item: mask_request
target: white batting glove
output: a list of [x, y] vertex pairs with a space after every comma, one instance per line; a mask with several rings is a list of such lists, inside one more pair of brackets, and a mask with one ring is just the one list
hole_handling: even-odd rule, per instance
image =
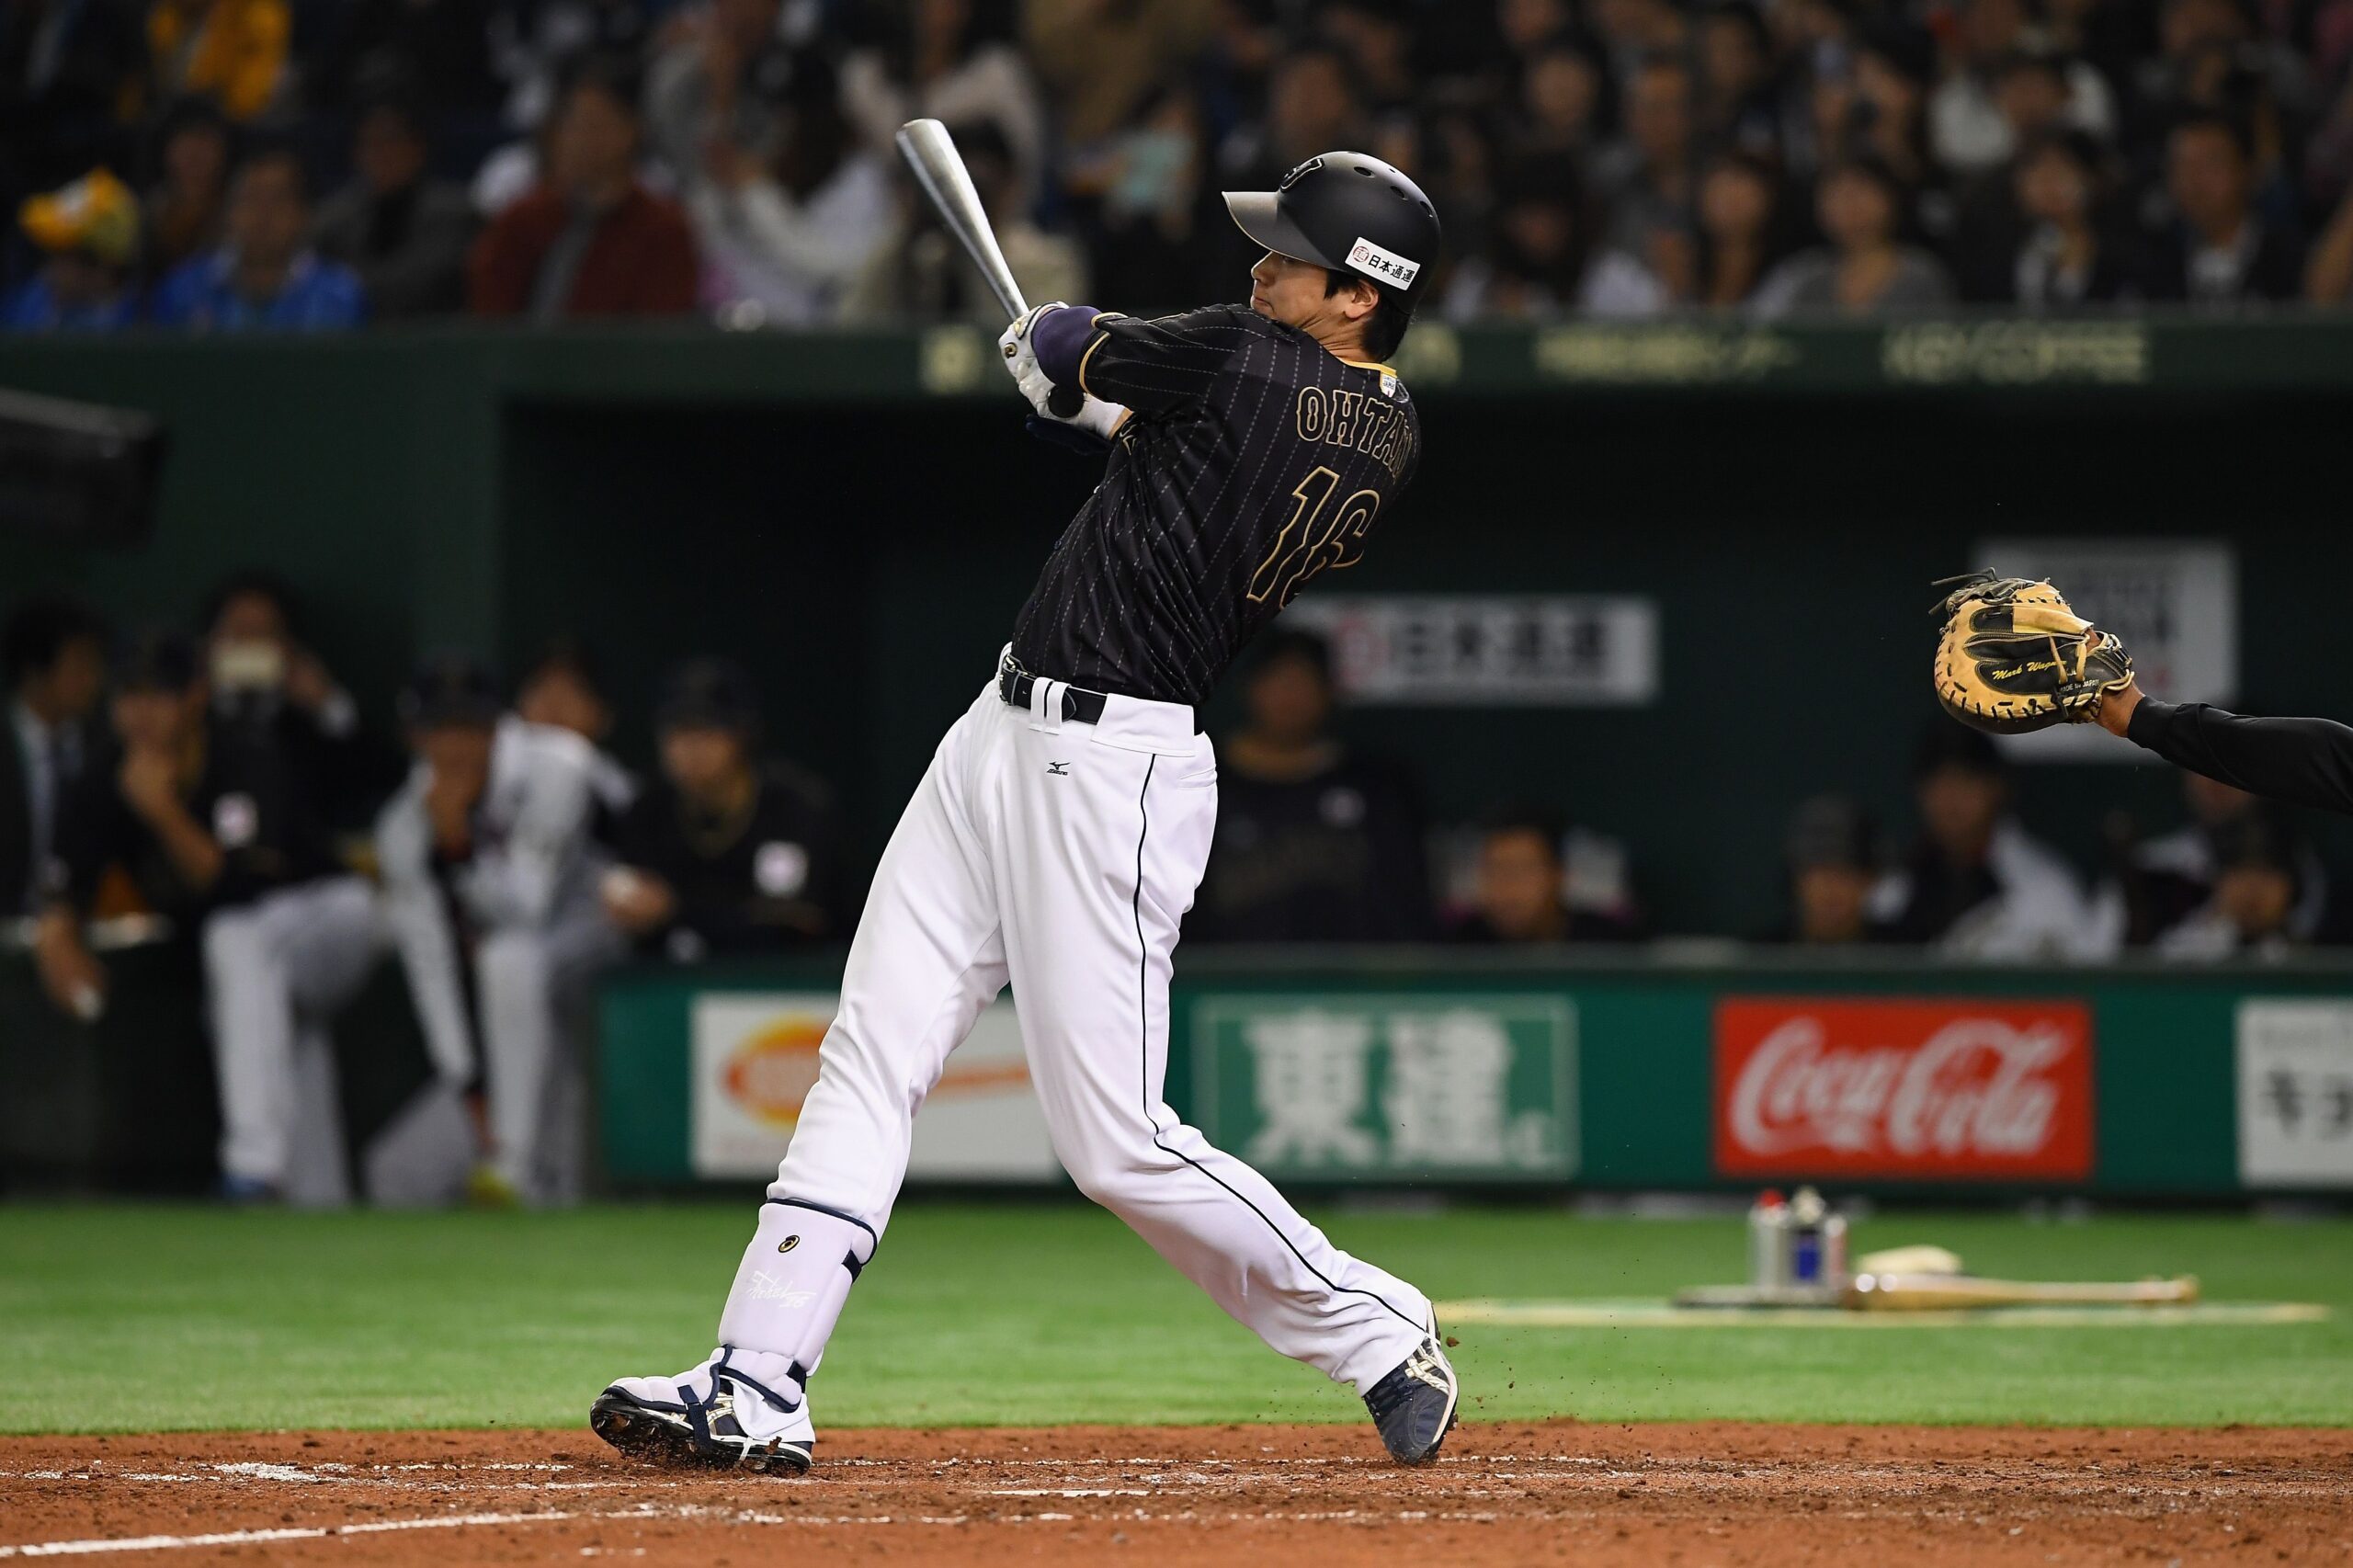
[[1087, 430], [1108, 441], [1111, 440], [1130, 412], [1126, 406], [1104, 401], [1087, 393], [1085, 398], [1081, 411], [1067, 422]]
[[1046, 415], [1053, 386], [1038, 365], [1029, 335], [1030, 329], [1044, 312], [1067, 307], [1063, 301], [1052, 301], [1036, 306], [1008, 325], [997, 340], [1007, 369], [1038, 413]]

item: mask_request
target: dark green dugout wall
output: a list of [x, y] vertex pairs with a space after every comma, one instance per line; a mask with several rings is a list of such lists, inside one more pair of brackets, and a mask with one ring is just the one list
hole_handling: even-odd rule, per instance
[[[1873, 329], [1423, 334], [1405, 369], [1424, 405], [1427, 459], [1409, 504], [1388, 516], [1348, 590], [1630, 591], [1663, 606], [1665, 701], [1647, 710], [1365, 710], [1348, 721], [1358, 739], [1420, 762], [1441, 815], [1470, 815], [1508, 796], [1549, 799], [1636, 846], [1641, 886], [1667, 930], [1755, 931], [1774, 915], [1780, 820], [1802, 794], [1852, 787], [1902, 821], [1908, 754], [1925, 720], [1928, 580], [1966, 566], [1983, 533], [2228, 537], [2240, 547], [2245, 690], [2268, 708], [2353, 714], [2343, 608], [2353, 561], [2345, 458], [2353, 422], [2353, 325], [2286, 320], [2249, 326], [1954, 329], [1936, 339]], [[662, 663], [688, 649], [736, 655], [763, 679], [776, 744], [836, 778], [871, 850], [949, 719], [979, 687], [1043, 552], [1093, 480], [1087, 465], [1028, 440], [974, 335], [783, 337], [620, 330], [558, 338], [460, 332], [336, 341], [0, 343], [0, 384], [148, 408], [168, 420], [176, 443], [156, 539], [141, 553], [93, 554], [0, 539], [0, 602], [36, 584], [77, 585], [131, 620], [186, 615], [205, 582], [255, 560], [291, 576], [315, 601], [318, 642], [381, 716], [400, 673], [421, 647], [471, 645], [510, 662], [554, 631], [584, 634], [605, 654], [631, 721], [622, 749], [642, 756], [645, 702]], [[2036, 769], [2028, 817], [2090, 863], [2106, 811], [2170, 820], [2177, 787], [2159, 767]]]

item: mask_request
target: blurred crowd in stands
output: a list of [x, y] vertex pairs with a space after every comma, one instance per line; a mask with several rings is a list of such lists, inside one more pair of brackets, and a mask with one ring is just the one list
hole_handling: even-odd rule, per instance
[[0, 206], [14, 216], [4, 256], [6, 323], [18, 329], [319, 329], [458, 314], [534, 319], [708, 314], [736, 327], [990, 314], [990, 301], [915, 199], [890, 147], [895, 127], [920, 113], [953, 128], [1027, 294], [1147, 311], [1236, 297], [1248, 256], [1220, 208], [1221, 188], [1269, 188], [1305, 156], [1344, 145], [1381, 154], [1420, 179], [1446, 218], [1451, 250], [1429, 309], [1449, 318], [1647, 317], [1690, 309], [1869, 315], [1978, 302], [2040, 312], [2177, 301], [2206, 309], [2353, 299], [2353, 0], [0, 0]]
[[[222, 583], [203, 605], [197, 630], [116, 637], [91, 608], [55, 595], [23, 599], [0, 624], [0, 935], [29, 949], [40, 989], [59, 1014], [95, 1024], [108, 1011], [110, 953], [142, 944], [179, 944], [199, 973], [221, 1105], [222, 1166], [230, 1197], [278, 1197], [295, 1177], [300, 1140], [335, 1119], [313, 1105], [334, 1017], [382, 970], [399, 975], [448, 1108], [454, 1172], [480, 1199], [562, 1201], [581, 1187], [585, 1067], [598, 975], [627, 960], [671, 964], [837, 949], [854, 928], [866, 874], [824, 778], [769, 746], [756, 684], [727, 662], [692, 658], [668, 673], [654, 714], [654, 768], [642, 778], [607, 750], [616, 714], [594, 661], [575, 644], [552, 645], [509, 686], [464, 658], [434, 659], [415, 672], [392, 713], [365, 715], [312, 649], [294, 593], [265, 573]], [[2185, 775], [2187, 823], [2164, 835], [2120, 842], [2094, 879], [2021, 827], [2003, 757], [1984, 736], [1942, 720], [1921, 739], [1914, 770], [1916, 829], [1898, 844], [1852, 799], [1805, 801], [1786, 828], [1784, 920], [1753, 939], [1822, 951], [1908, 943], [1956, 960], [2086, 961], [2147, 948], [2172, 960], [2272, 960], [2346, 936], [2330, 875], [2290, 819], [2228, 788]], [[1533, 949], [1631, 942], [1646, 937], [1629, 847], [1574, 824], [1555, 802], [1502, 807], [1482, 822], [1433, 829], [1411, 766], [1355, 752], [1337, 736], [1330, 651], [1313, 633], [1279, 629], [1263, 638], [1241, 675], [1241, 722], [1222, 735], [1218, 836], [1186, 934], [1189, 944], [1443, 943]]]
[[[2154, 837], [2121, 830], [2093, 877], [2025, 831], [2013, 808], [2013, 772], [1990, 738], [1941, 718], [1920, 736], [1912, 768], [1915, 828], [1902, 841], [1888, 835], [1854, 798], [1820, 795], [1794, 810], [1783, 842], [1784, 915], [1771, 929], [1733, 934], [1756, 943], [1832, 951], [1904, 945], [1959, 960], [2096, 962], [2141, 949], [2180, 960], [2275, 960], [2311, 946], [2353, 941], [2353, 928], [2321, 861], [2289, 815], [2225, 785], [2184, 774], [2185, 824]], [[1263, 636], [1241, 681], [1245, 720], [1220, 739], [1220, 812], [1209, 873], [1184, 929], [1188, 941], [1228, 943], [1436, 942], [1491, 946], [1633, 943], [1654, 935], [1638, 894], [1639, 848], [1608, 837], [1553, 802], [1503, 803], [1473, 824], [1431, 824], [1409, 765], [1353, 753], [1334, 733], [1336, 697], [1328, 647], [1313, 633], [1279, 630]]]

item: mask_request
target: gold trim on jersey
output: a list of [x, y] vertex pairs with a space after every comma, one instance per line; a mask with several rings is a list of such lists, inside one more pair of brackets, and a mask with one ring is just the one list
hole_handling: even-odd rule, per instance
[[[1084, 395], [1093, 395], [1086, 381], [1086, 369], [1094, 354], [1101, 348], [1109, 339], [1108, 332], [1101, 332], [1084, 352], [1077, 371], [1077, 381]], [[1098, 332], [1104, 317], [1098, 313], [1095, 324]]]

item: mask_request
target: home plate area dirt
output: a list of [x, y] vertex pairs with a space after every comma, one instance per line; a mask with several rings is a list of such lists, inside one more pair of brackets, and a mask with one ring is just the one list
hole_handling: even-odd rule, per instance
[[267, 1562], [397, 1565], [621, 1561], [706, 1568], [779, 1562], [1256, 1564], [1668, 1564], [2107, 1563], [2353, 1562], [2353, 1432], [2245, 1428], [2188, 1431], [1559, 1424], [1466, 1425], [1436, 1467], [1406, 1471], [1379, 1460], [1368, 1430], [1336, 1426], [829, 1432], [815, 1473], [794, 1481], [652, 1471], [620, 1460], [585, 1432], [292, 1433], [0, 1439], [0, 1561], [73, 1556], [127, 1562]]

